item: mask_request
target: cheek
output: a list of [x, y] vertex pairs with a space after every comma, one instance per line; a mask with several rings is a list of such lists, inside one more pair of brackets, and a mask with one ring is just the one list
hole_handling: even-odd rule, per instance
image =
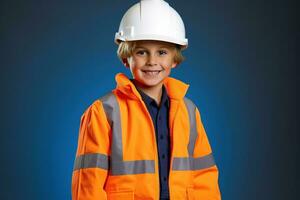
[[166, 71], [170, 71], [172, 68], [174, 64], [173, 60], [171, 59], [169, 59], [163, 63], [163, 66]]
[[132, 72], [135, 71], [136, 71], [138, 64], [136, 60], [134, 59], [130, 59], [129, 63], [130, 69]]
[[142, 66], [144, 62], [143, 63], [143, 59], [139, 58], [133, 58], [131, 61], [131, 65], [135, 67], [138, 67]]

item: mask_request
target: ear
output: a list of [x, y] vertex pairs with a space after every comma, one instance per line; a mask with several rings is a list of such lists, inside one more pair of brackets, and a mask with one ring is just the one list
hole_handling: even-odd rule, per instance
[[122, 64], [123, 63], [125, 67], [129, 68], [129, 67], [128, 59], [127, 58], [123, 58], [122, 60]]
[[172, 69], [176, 67], [177, 67], [177, 63], [175, 62], [173, 62], [171, 66]]

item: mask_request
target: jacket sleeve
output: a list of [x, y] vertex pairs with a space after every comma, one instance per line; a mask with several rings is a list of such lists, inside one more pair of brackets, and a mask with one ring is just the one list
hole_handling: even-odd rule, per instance
[[81, 117], [79, 132], [77, 152], [72, 176], [72, 200], [92, 200], [99, 199], [106, 200], [107, 198], [104, 188], [108, 173], [109, 164], [110, 127], [107, 121], [105, 113], [101, 102], [97, 100], [85, 111]]
[[196, 107], [196, 119], [197, 131], [198, 135], [196, 140], [194, 152], [194, 156], [196, 165], [194, 171], [194, 193], [197, 199], [216, 200], [221, 200], [221, 194], [219, 189], [218, 180], [218, 173], [219, 175], [218, 169], [215, 163], [212, 155], [212, 151], [210, 146], [209, 141], [202, 123], [201, 119], [200, 114]]

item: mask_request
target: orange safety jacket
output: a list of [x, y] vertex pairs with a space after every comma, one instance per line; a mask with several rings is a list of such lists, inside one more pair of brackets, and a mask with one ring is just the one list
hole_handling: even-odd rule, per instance
[[[72, 179], [72, 200], [159, 200], [159, 177], [157, 145], [154, 126], [148, 110], [139, 93], [133, 84], [125, 75], [120, 73], [116, 75], [117, 87], [109, 94], [93, 102], [82, 115], [80, 126], [78, 144]], [[170, 200], [220, 200], [221, 196], [218, 184], [218, 169], [214, 161], [211, 148], [197, 108], [188, 98], [184, 97], [189, 86], [176, 79], [168, 77], [163, 81], [170, 100], [169, 121], [170, 135], [171, 161], [169, 179]]]

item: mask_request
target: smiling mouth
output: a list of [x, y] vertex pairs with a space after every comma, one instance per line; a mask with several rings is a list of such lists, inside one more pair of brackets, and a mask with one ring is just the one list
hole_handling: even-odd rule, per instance
[[147, 75], [157, 75], [162, 71], [164, 70], [143, 70], [141, 71]]

